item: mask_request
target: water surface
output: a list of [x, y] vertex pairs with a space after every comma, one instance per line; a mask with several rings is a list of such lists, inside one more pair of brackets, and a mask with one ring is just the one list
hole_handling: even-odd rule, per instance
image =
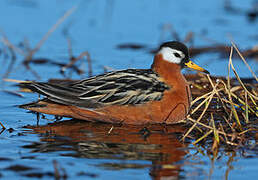
[[[178, 137], [184, 130], [182, 126], [162, 127], [149, 127], [150, 133], [141, 131], [140, 127], [119, 126], [114, 128], [109, 124], [95, 124], [78, 121], [69, 121], [54, 123], [50, 120], [42, 119], [37, 127], [37, 116], [16, 107], [16, 105], [27, 103], [36, 99], [37, 95], [26, 93], [22, 98], [0, 91], [0, 120], [9, 130], [3, 131], [0, 135], [0, 179], [19, 179], [36, 178], [47, 179], [55, 177], [55, 166], [62, 178], [95, 179], [136, 179], [167, 178], [175, 179], [179, 178], [192, 179], [255, 179], [257, 175], [257, 142], [250, 142], [250, 146], [228, 151], [221, 150], [216, 160], [202, 148], [195, 147], [188, 142], [182, 143]], [[224, 8], [224, 1], [185, 0], [181, 1], [158, 0], [126, 1], [109, 0], [81, 1], [47, 0], [43, 1], [27, 0], [1, 0], [0, 5], [0, 28], [12, 43], [17, 45], [26, 38], [30, 47], [34, 47], [44, 35], [68, 9], [74, 6], [78, 6], [77, 10], [54, 32], [35, 55], [35, 58], [46, 58], [60, 62], [68, 62], [68, 44], [63, 32], [67, 30], [72, 44], [73, 54], [77, 56], [84, 51], [88, 51], [91, 55], [94, 75], [104, 72], [103, 66], [107, 66], [113, 69], [140, 68], [147, 68], [151, 65], [153, 56], [149, 50], [157, 47], [161, 42], [174, 39], [171, 34], [171, 26], [178, 34], [179, 38], [183, 40], [189, 31], [194, 33], [194, 47], [207, 46], [215, 43], [230, 44], [230, 36], [240, 49], [248, 49], [257, 44], [258, 38], [257, 31], [258, 27], [257, 20], [250, 21], [246, 15], [255, 5], [255, 1], [232, 1], [232, 5], [236, 11], [229, 11]], [[214, 75], [227, 75], [227, 62], [228, 56], [222, 58], [218, 53], [201, 54], [194, 58], [195, 62], [206, 68]], [[21, 64], [24, 56], [17, 54], [17, 60], [9, 78], [24, 80], [25, 79], [38, 79]], [[59, 67], [47, 65], [32, 65], [33, 69], [40, 75], [42, 81], [52, 78], [64, 78], [59, 72]], [[251, 74], [242, 62], [235, 58], [233, 61], [241, 77], [251, 77]], [[121, 50], [116, 46], [128, 43], [145, 45], [146, 49], [134, 50]], [[5, 59], [2, 53], [0, 59], [1, 67], [0, 72], [1, 76], [5, 75], [10, 58]], [[16, 90], [17, 88], [8, 83], [2, 83], [0, 87], [4, 90]], [[257, 74], [257, 59], [247, 59], [253, 69]], [[71, 78], [77, 79], [87, 77], [87, 73], [80, 76], [73, 72]], [[0, 50], [5, 49], [1, 43]], [[87, 67], [86, 61], [82, 67]]]

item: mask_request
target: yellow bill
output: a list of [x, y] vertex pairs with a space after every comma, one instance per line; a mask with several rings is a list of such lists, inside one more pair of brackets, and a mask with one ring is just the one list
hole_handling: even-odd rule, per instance
[[190, 61], [184, 64], [189, 68], [203, 72], [207, 74], [210, 74], [208, 71], [201, 67], [197, 65], [190, 60], [188, 60]]

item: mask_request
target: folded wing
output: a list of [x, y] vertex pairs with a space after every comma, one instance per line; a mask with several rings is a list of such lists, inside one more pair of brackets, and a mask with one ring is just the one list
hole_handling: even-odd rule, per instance
[[96, 108], [105, 106], [110, 105], [137, 105], [146, 103], [150, 101], [158, 101], [162, 99], [165, 90], [167, 90], [172, 87], [170, 87], [163, 82], [159, 81], [159, 76], [151, 70], [143, 69], [127, 69], [129, 70], [116, 71], [97, 76], [88, 79], [72, 82], [74, 83], [59, 83], [61, 84], [35, 82], [29, 83], [23, 83], [22, 86], [45, 96], [50, 100], [57, 103], [68, 105], [73, 105], [85, 108]]

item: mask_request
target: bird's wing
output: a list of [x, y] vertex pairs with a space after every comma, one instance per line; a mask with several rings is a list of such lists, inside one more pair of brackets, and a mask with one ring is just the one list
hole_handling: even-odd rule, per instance
[[170, 88], [166, 83], [159, 81], [159, 76], [151, 70], [145, 69], [126, 69], [128, 70], [117, 71], [111, 72], [83, 80], [73, 82], [75, 83], [60, 84], [32, 82], [33, 83], [24, 83], [23, 86], [30, 89], [35, 92], [45, 95], [50, 100], [59, 103], [69, 105], [75, 105], [80, 107], [89, 108], [94, 108], [101, 107], [109, 105], [134, 105], [141, 104], [145, 103], [149, 101], [157, 101], [161, 100], [163, 95], [164, 91]]

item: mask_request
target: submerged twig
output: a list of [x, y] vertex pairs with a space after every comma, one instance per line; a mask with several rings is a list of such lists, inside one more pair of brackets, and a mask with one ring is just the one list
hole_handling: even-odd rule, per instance
[[72, 43], [70, 38], [69, 38], [67, 29], [65, 29], [63, 33], [67, 40], [68, 46], [68, 50], [69, 58], [70, 62], [69, 63], [62, 66], [60, 71], [62, 75], [66, 75], [65, 74], [66, 69], [71, 68], [75, 69], [78, 74], [80, 75], [84, 73], [84, 72], [85, 71], [78, 68], [74, 68], [76, 67], [75, 64], [77, 61], [83, 59], [85, 57], [86, 57], [88, 66], [88, 77], [91, 77], [93, 73], [92, 66], [91, 58], [89, 52], [87, 51], [82, 52], [78, 57], [75, 57], [73, 54], [72, 47]]
[[[77, 58], [72, 57], [69, 63], [62, 67], [61, 70], [61, 72], [63, 75], [66, 70], [67, 69], [73, 66], [76, 62], [84, 57], [86, 57], [88, 65], [88, 76], [91, 77], [92, 75], [92, 65], [90, 55], [86, 50], [86, 52], [82, 52]], [[82, 74], [83, 72], [84, 71], [79, 71], [78, 74]]]
[[7, 129], [5, 127], [1, 122], [0, 120], [0, 124], [2, 128], [3, 129]]
[[[56, 180], [62, 179], [66, 180], [64, 179], [68, 179], [66, 178], [68, 177], [66, 172], [64, 168], [62, 168], [56, 160], [53, 160], [54, 172], [54, 176]], [[59, 168], [62, 172], [62, 175], [59, 170]]]

